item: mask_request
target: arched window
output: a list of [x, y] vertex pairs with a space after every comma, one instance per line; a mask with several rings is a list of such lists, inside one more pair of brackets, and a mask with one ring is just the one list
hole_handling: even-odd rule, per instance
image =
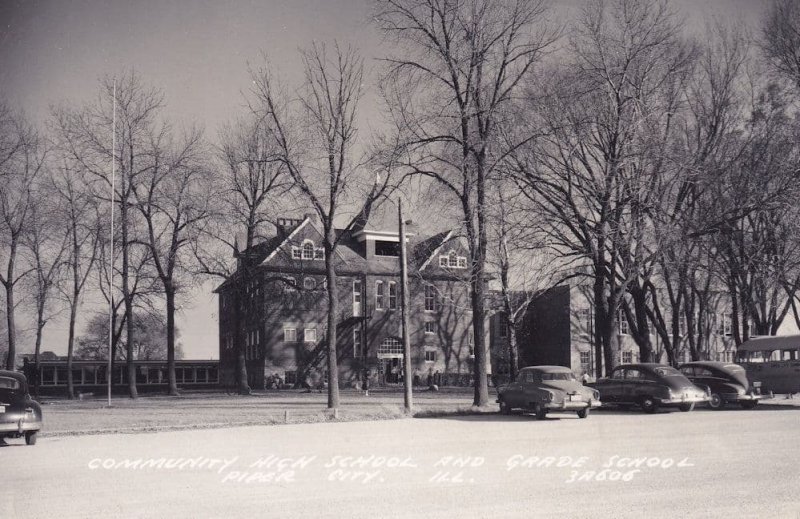
[[458, 266], [458, 259], [457, 255], [455, 251], [451, 251], [448, 256], [448, 259], [449, 267], [453, 268], [457, 268]]
[[310, 241], [305, 241], [302, 246], [302, 255], [304, 260], [314, 260], [314, 243]]

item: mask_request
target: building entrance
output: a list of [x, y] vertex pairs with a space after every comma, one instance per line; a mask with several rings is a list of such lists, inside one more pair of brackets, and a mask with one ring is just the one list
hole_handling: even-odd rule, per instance
[[379, 370], [381, 382], [385, 384], [398, 384], [403, 382], [403, 361], [402, 344], [398, 338], [390, 337], [383, 340], [378, 349]]

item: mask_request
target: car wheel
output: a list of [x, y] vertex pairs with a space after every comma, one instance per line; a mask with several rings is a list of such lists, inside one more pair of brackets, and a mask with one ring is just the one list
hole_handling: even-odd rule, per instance
[[537, 420], [543, 420], [546, 418], [547, 410], [542, 406], [540, 404], [536, 404], [534, 408], [535, 415]]
[[712, 393], [710, 399], [708, 403], [709, 408], [716, 410], [720, 410], [724, 408], [725, 402], [721, 395], [717, 393]]
[[36, 444], [37, 440], [37, 435], [38, 431], [31, 431], [25, 433], [25, 438], [26, 444], [32, 446]]
[[643, 411], [647, 413], [651, 414], [656, 412], [658, 408], [658, 403], [651, 397], [647, 396], [642, 398], [640, 402], [640, 406]]
[[511, 408], [505, 400], [501, 399], [499, 403], [500, 407], [500, 413], [504, 415], [510, 415], [511, 413]]
[[590, 409], [588, 406], [587, 408], [577, 411], [577, 413], [578, 417], [582, 419], [588, 417], [590, 413]]
[[755, 400], [750, 400], [752, 401], [744, 401], [740, 402], [741, 407], [744, 409], [751, 409], [755, 408], [759, 401]]
[[679, 407], [680, 411], [685, 412], [689, 412], [693, 410], [695, 406], [695, 403], [688, 403], [686, 404], [681, 404]]

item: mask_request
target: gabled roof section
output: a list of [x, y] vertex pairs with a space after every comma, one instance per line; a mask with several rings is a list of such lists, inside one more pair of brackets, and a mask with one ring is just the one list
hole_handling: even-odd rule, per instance
[[439, 233], [419, 243], [414, 251], [414, 256], [415, 264], [419, 265], [419, 272], [425, 269], [433, 258], [438, 255], [438, 253], [445, 243], [446, 243], [452, 238], [454, 233], [450, 230]]
[[291, 231], [267, 256], [260, 264], [264, 264], [270, 261], [278, 252], [282, 248], [288, 243], [310, 222], [310, 218], [307, 215], [300, 224]]

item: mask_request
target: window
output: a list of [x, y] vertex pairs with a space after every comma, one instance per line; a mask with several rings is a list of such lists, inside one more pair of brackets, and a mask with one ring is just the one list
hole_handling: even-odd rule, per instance
[[426, 284], [424, 290], [424, 311], [436, 311], [436, 288], [432, 285]]
[[427, 334], [435, 334], [436, 332], [436, 323], [431, 321], [429, 321], [424, 323], [424, 333]]
[[353, 286], [352, 290], [353, 294], [353, 316], [361, 316], [362, 290], [362, 284], [361, 280], [353, 280]]
[[314, 260], [324, 260], [325, 258], [325, 251], [323, 247], [316, 247], [314, 250]]
[[461, 256], [457, 255], [456, 251], [450, 251], [449, 253], [444, 255], [440, 255], [439, 260], [439, 266], [444, 267], [459, 269], [463, 269], [467, 267], [467, 259], [465, 256]]
[[295, 278], [291, 276], [288, 276], [284, 278], [283, 283], [283, 288], [284, 292], [290, 291], [289, 292], [297, 290], [296, 289], [296, 282]]
[[376, 300], [375, 304], [376, 310], [383, 310], [385, 307], [385, 292], [384, 285], [383, 281], [376, 281]]
[[426, 350], [425, 353], [425, 361], [428, 362], [435, 362], [436, 360], [436, 351], [434, 350]]
[[622, 354], [622, 362], [628, 364], [633, 362], [633, 356], [631, 351], [623, 351]]
[[591, 359], [591, 355], [590, 352], [581, 352], [579, 353], [580, 357], [580, 362], [583, 368], [587, 369], [590, 364]]
[[378, 349], [378, 353], [379, 357], [382, 355], [403, 355], [403, 346], [399, 339], [392, 337], [388, 337], [379, 345]]
[[302, 258], [305, 260], [314, 260], [314, 246], [313, 242], [308, 241], [303, 243], [302, 248]]
[[299, 247], [293, 246], [292, 249], [292, 259], [302, 259], [302, 251]]
[[283, 342], [292, 343], [297, 342], [297, 332], [296, 328], [292, 327], [285, 326], [283, 330]]
[[389, 309], [397, 309], [397, 286], [395, 282], [388, 282], [389, 295]]
[[381, 240], [375, 240], [375, 256], [399, 257], [400, 253], [400, 243], [398, 242], [385, 241]]
[[629, 333], [628, 321], [624, 312], [620, 310], [619, 315], [619, 333], [622, 335], [628, 335]]
[[305, 277], [303, 281], [303, 286], [305, 290], [314, 290], [316, 287], [316, 281], [314, 278], [310, 277]]
[[508, 325], [505, 320], [505, 316], [501, 315], [498, 320], [498, 334], [499, 338], [503, 338], [503, 339], [508, 337]]
[[317, 332], [316, 328], [305, 328], [304, 331], [304, 342], [307, 343], [315, 343], [317, 340]]
[[325, 260], [325, 254], [324, 247], [316, 247], [313, 241], [309, 240], [305, 240], [301, 247], [295, 246], [292, 247], [292, 259], [315, 260]]
[[362, 358], [362, 336], [360, 327], [356, 326], [353, 331], [353, 358]]

